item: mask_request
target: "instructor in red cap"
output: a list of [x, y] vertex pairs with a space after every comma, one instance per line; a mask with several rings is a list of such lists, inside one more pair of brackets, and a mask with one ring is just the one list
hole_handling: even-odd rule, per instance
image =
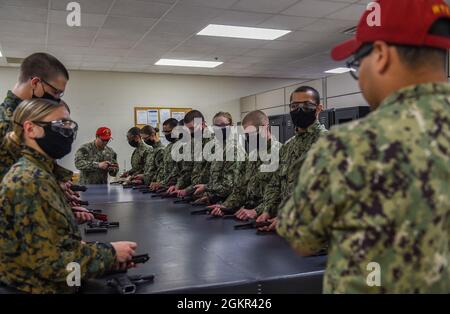
[[450, 180], [450, 87], [448, 81], [447, 52], [450, 47], [450, 9], [443, 0], [379, 0], [366, 11], [360, 21], [355, 38], [333, 49], [332, 55], [335, 60], [348, 59], [347, 64], [373, 111], [368, 117], [334, 129], [311, 149], [302, 167], [296, 188], [279, 215], [278, 231], [302, 255], [312, 255], [325, 248], [329, 251], [322, 290], [326, 293], [450, 293], [449, 254]]
[[97, 130], [95, 141], [85, 144], [78, 149], [75, 156], [75, 165], [78, 170], [80, 170], [80, 180], [79, 184], [108, 184], [108, 174], [111, 176], [116, 176], [119, 170], [117, 160], [117, 155], [112, 148], [108, 147], [107, 145], [113, 137], [110, 129], [106, 127], [101, 127]]

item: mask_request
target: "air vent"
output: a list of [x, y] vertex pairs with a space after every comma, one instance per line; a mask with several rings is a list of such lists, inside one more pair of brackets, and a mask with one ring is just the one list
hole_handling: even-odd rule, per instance
[[6, 60], [8, 64], [21, 64], [23, 62], [24, 58], [16, 58], [6, 57]]
[[342, 31], [343, 34], [350, 35], [356, 35], [357, 26], [353, 26], [355, 27], [352, 27]]

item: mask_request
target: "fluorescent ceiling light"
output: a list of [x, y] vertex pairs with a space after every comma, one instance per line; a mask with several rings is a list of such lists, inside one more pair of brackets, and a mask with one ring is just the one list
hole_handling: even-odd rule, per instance
[[0, 51], [0, 57], [2, 57], [3, 56], [1, 50]]
[[350, 68], [340, 67], [338, 68], [337, 68], [330, 70], [324, 72], [326, 73], [335, 74], [339, 74], [346, 73], [352, 71]]
[[222, 64], [223, 64], [223, 62], [201, 61], [189, 60], [167, 59], [160, 59], [159, 61], [154, 64], [157, 65], [170, 66], [191, 67], [213, 68], [214, 68]]
[[268, 29], [262, 28], [244, 27], [223, 25], [211, 24], [205, 28], [196, 35], [207, 36], [227, 37], [236, 38], [255, 39], [264, 40], [274, 40], [283, 36], [291, 32], [290, 30], [286, 30]]

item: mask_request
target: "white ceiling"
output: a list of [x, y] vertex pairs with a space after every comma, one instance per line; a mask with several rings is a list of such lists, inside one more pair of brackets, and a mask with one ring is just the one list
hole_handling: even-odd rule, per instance
[[[350, 37], [340, 32], [356, 25], [369, 0], [139, 0], [78, 0], [81, 6], [81, 27], [68, 27], [65, 20], [69, 12], [64, 9], [71, 0], [0, 0], [0, 49], [5, 56], [22, 58], [34, 52], [45, 51], [55, 55], [72, 70], [89, 70], [238, 76], [289, 78], [316, 78], [324, 76], [324, 71], [342, 65], [331, 61], [329, 53], [332, 46]], [[196, 36], [198, 32], [210, 23], [243, 26], [288, 29], [293, 32], [274, 41], [251, 40]], [[161, 67], [153, 64], [161, 58], [172, 58], [213, 61], [217, 58], [225, 63], [214, 69], [200, 69], [173, 67]], [[0, 61], [0, 66], [7, 65], [4, 57]]]

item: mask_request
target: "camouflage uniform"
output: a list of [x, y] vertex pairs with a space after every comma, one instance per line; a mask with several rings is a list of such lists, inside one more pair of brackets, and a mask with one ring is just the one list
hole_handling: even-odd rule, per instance
[[[329, 242], [328, 262], [324, 280], [324, 293], [450, 293], [449, 263], [450, 171], [450, 85], [446, 83], [429, 83], [405, 88], [388, 97], [377, 110], [364, 119], [350, 123], [334, 129], [311, 149], [301, 169], [301, 174], [292, 196], [279, 213], [278, 232], [300, 251], [315, 252]], [[380, 264], [381, 286], [369, 287], [365, 282], [370, 272], [366, 268], [371, 261]]]
[[[223, 149], [222, 160], [215, 160], [211, 162], [210, 173], [209, 179], [205, 189], [205, 193], [209, 200], [215, 203], [225, 200], [232, 192], [234, 183], [234, 178], [236, 171], [245, 161], [246, 156], [245, 149], [238, 143], [236, 139], [230, 136], [225, 145], [225, 149]], [[227, 160], [227, 155], [235, 157], [233, 160]], [[222, 143], [217, 143], [216, 139], [216, 145], [222, 146]]]
[[[210, 174], [210, 170], [211, 162], [207, 160], [212, 160], [206, 156], [203, 155], [203, 150], [207, 144], [214, 140], [214, 135], [209, 129], [205, 128], [203, 132], [202, 142], [201, 148], [197, 146], [197, 152], [194, 148], [194, 138], [186, 145], [191, 145], [191, 161], [182, 161], [182, 168], [176, 184], [179, 189], [186, 189], [189, 194], [195, 191], [194, 186], [200, 184], [204, 184], [208, 183]], [[209, 150], [208, 153], [209, 154], [213, 152], [213, 150]]]
[[164, 148], [163, 155], [163, 165], [158, 172], [156, 182], [159, 182], [163, 187], [167, 187], [176, 184], [176, 177], [173, 177], [172, 174], [174, 172], [174, 168], [177, 167], [177, 162], [173, 159], [171, 154], [173, 149], [178, 147], [183, 144], [181, 141], [178, 141], [174, 143], [170, 143]]
[[163, 166], [164, 146], [159, 142], [155, 143], [157, 144], [152, 145], [153, 151], [148, 155], [147, 160], [145, 164], [144, 173], [143, 184], [148, 185], [155, 181], [159, 170]]
[[[13, 165], [18, 161], [21, 156], [21, 150], [24, 148], [8, 135], [4, 139], [0, 145], [0, 182], [11, 167]], [[60, 166], [55, 164], [54, 174], [59, 182], [66, 182], [72, 180], [73, 172]]]
[[117, 154], [113, 150], [113, 149], [107, 146], [102, 150], [98, 149], [95, 142], [85, 144], [78, 149], [75, 156], [75, 167], [81, 171], [80, 176], [79, 184], [107, 184], [108, 180], [108, 174], [115, 177], [120, 169], [111, 170], [109, 171], [97, 168], [100, 162], [107, 161], [117, 164]]
[[299, 132], [284, 145], [283, 146], [280, 151], [280, 166], [276, 173], [272, 176], [263, 199], [264, 208], [264, 212], [268, 214], [272, 217], [276, 217], [279, 207], [291, 194], [294, 187], [295, 181], [298, 177], [300, 168], [305, 158], [307, 153], [311, 147], [319, 138], [323, 134], [327, 132], [326, 127], [317, 121], [303, 132]]
[[133, 152], [131, 158], [131, 163], [132, 169], [128, 171], [129, 176], [130, 175], [134, 175], [143, 174], [146, 162], [149, 154], [152, 152], [153, 148], [149, 146], [142, 141], [140, 141], [138, 146]]
[[[255, 209], [258, 215], [262, 213], [264, 209], [263, 198], [267, 188], [268, 184], [276, 169], [272, 169], [272, 171], [262, 171], [263, 164], [269, 164], [268, 162], [264, 162], [259, 158], [257, 150], [252, 150], [245, 162], [239, 163], [240, 165], [236, 170], [234, 182], [234, 187], [232, 193], [227, 198], [223, 204], [225, 207], [234, 208], [244, 207], [248, 209]], [[275, 149], [276, 154], [276, 158], [279, 158], [279, 152], [282, 146], [282, 144], [273, 139], [268, 142], [267, 152], [270, 153]]]
[[22, 101], [22, 99], [18, 98], [12, 91], [8, 91], [7, 95], [4, 101], [0, 106], [0, 139], [2, 139], [8, 132], [12, 131], [12, 123], [11, 119], [15, 110]]
[[74, 216], [54, 175], [54, 161], [47, 158], [30, 148], [25, 148], [22, 153], [23, 157], [12, 167], [3, 179], [0, 190], [0, 257], [0, 281], [5, 285], [23, 292], [36, 293], [67, 293], [76, 292], [76, 287], [69, 287], [65, 281], [69, 273], [65, 268], [70, 262], [77, 262], [81, 267], [81, 279], [100, 276], [105, 272], [111, 270], [115, 262], [115, 251], [110, 244], [83, 244]]

